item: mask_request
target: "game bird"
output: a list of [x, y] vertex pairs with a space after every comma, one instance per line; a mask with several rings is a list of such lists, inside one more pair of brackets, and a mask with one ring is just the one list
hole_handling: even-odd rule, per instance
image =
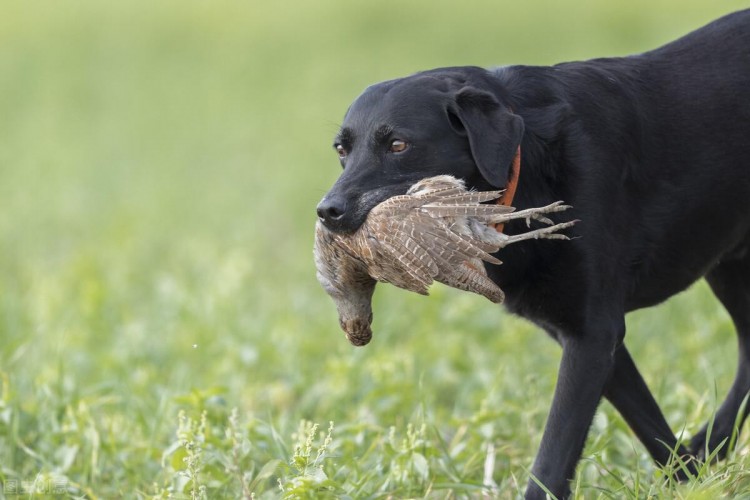
[[[318, 280], [336, 304], [341, 328], [353, 345], [362, 346], [370, 342], [372, 317], [371, 301], [377, 281], [390, 283], [398, 287], [425, 295], [434, 280], [452, 287], [482, 295], [495, 303], [503, 302], [504, 293], [486, 274], [484, 262], [497, 265], [502, 262], [491, 254], [510, 244], [530, 239], [569, 239], [558, 231], [574, 225], [576, 221], [555, 224], [544, 215], [569, 209], [560, 201], [543, 207], [517, 211], [511, 206], [484, 203], [499, 199], [503, 191], [468, 191], [462, 181], [452, 176], [443, 175], [424, 179], [411, 186], [405, 195], [391, 197], [373, 208], [361, 228], [352, 234], [331, 233], [319, 220], [316, 226], [314, 253]], [[548, 226], [515, 235], [508, 235], [498, 230], [504, 223], [515, 219], [525, 219], [529, 228], [532, 218]]]

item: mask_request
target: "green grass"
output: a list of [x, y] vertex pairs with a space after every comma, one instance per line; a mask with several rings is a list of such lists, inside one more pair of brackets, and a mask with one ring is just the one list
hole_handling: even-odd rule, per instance
[[[315, 280], [311, 253], [314, 206], [339, 172], [330, 142], [346, 106], [369, 83], [436, 66], [467, 64], [549, 63], [564, 60], [644, 51], [741, 6], [742, 2], [630, 2], [621, 6], [591, 1], [577, 3], [401, 2], [389, 0], [368, 3], [150, 2], [4, 3], [0, 26], [0, 498], [53, 494], [73, 498], [187, 498], [288, 497], [393, 498], [517, 497], [523, 490], [551, 399], [560, 353], [543, 332], [478, 298], [437, 285], [428, 299], [380, 285], [375, 300], [375, 339], [367, 348], [352, 349], [338, 329], [334, 307]], [[732, 381], [736, 355], [731, 322], [702, 282], [662, 307], [629, 316], [627, 342], [674, 429], [689, 437], [708, 419]], [[670, 485], [614, 410], [605, 402], [597, 415], [574, 488], [579, 498], [711, 498], [750, 495], [750, 445], [745, 437], [727, 461], [705, 467], [698, 482]]]

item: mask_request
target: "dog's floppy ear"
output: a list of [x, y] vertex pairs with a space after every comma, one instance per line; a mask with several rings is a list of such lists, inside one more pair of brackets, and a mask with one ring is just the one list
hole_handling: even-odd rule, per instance
[[471, 87], [465, 87], [457, 91], [448, 108], [448, 117], [452, 127], [457, 133], [468, 137], [473, 158], [481, 174], [492, 186], [501, 188], [506, 186], [512, 161], [523, 136], [524, 126], [523, 120], [501, 104], [491, 93]]

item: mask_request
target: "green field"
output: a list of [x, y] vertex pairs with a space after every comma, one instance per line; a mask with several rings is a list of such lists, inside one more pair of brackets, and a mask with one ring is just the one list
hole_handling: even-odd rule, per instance
[[[0, 498], [277, 498], [515, 498], [523, 492], [551, 399], [560, 351], [543, 332], [481, 298], [437, 285], [427, 299], [382, 284], [375, 295], [375, 340], [365, 348], [352, 348], [338, 329], [335, 307], [316, 282], [311, 253], [315, 206], [340, 171], [330, 143], [347, 105], [369, 83], [441, 65], [542, 63], [645, 51], [746, 4], [740, 1], [593, 2], [395, 2], [249, 2], [3, 2], [0, 12]], [[673, 428], [687, 437], [699, 429], [728, 389], [735, 369], [736, 350], [732, 323], [702, 282], [663, 306], [629, 316], [627, 343]], [[597, 415], [574, 486], [576, 498], [689, 498], [750, 497], [750, 441], [745, 435], [728, 461], [704, 466], [699, 481], [670, 485], [611, 406], [605, 402]]]

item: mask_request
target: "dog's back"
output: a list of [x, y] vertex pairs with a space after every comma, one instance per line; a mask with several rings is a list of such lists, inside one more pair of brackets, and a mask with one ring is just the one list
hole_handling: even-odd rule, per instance
[[[520, 109], [528, 108], [533, 111], [525, 117], [527, 127], [560, 128], [549, 133], [568, 150], [561, 164], [556, 165], [556, 196], [576, 206], [582, 236], [599, 250], [589, 256], [605, 261], [599, 266], [625, 287], [626, 311], [655, 304], [679, 292], [710, 271], [723, 258], [746, 251], [750, 243], [750, 10], [733, 13], [658, 49], [639, 55], [559, 64], [552, 67], [504, 67], [495, 72]], [[530, 200], [536, 187], [522, 186], [520, 197], [532, 205], [545, 200]], [[541, 97], [555, 105], [538, 108]]]
[[707, 273], [720, 261], [746, 252], [750, 244], [750, 9], [722, 18], [661, 48], [641, 56], [641, 90], [649, 106], [642, 110], [642, 154], [639, 164], [637, 188], [632, 194], [636, 210], [631, 220], [641, 229], [631, 243], [635, 252], [632, 258], [633, 283], [637, 290], [631, 308], [649, 305], [665, 299]]

